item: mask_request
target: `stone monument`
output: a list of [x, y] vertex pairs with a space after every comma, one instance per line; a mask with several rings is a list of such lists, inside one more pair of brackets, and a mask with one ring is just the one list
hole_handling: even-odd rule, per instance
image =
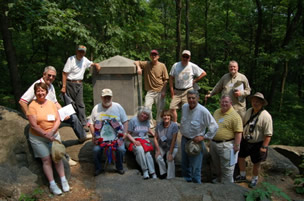
[[94, 105], [95, 105], [101, 102], [101, 90], [105, 88], [110, 88], [113, 92], [113, 101], [121, 104], [129, 117], [136, 115], [138, 106], [142, 106], [142, 76], [137, 74], [136, 67], [133, 60], [118, 55], [98, 63], [102, 67], [98, 74], [94, 69], [93, 76], [93, 87]]

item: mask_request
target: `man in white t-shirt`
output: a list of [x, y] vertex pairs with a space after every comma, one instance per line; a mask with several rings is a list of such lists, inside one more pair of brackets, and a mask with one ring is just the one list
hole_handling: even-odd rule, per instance
[[184, 50], [181, 57], [181, 61], [176, 63], [173, 65], [169, 74], [169, 80], [171, 96], [172, 100], [170, 104], [170, 109], [173, 115], [173, 119], [172, 120], [173, 122], [177, 122], [177, 114], [176, 110], [180, 108], [183, 104], [187, 103], [187, 91], [194, 88], [196, 91], [198, 87], [196, 83], [200, 80], [205, 76], [206, 76], [206, 72], [194, 63], [190, 62], [191, 56], [191, 52], [188, 50]]
[[76, 55], [72, 56], [68, 58], [64, 67], [62, 75], [62, 87], [61, 92], [66, 94], [74, 101], [73, 105], [77, 115], [82, 125], [86, 129], [87, 133], [89, 131], [86, 125], [87, 125], [85, 111], [85, 107], [83, 99], [83, 86], [82, 82], [86, 69], [92, 67], [92, 66], [96, 68], [97, 72], [99, 72], [101, 68], [98, 63], [94, 63], [86, 58], [85, 55], [86, 51], [86, 47], [82, 45], [79, 45], [76, 52]]
[[[122, 106], [118, 103], [112, 101], [113, 92], [109, 89], [103, 89], [101, 93], [101, 103], [95, 105], [89, 118], [90, 130], [93, 136], [92, 141], [94, 145], [93, 149], [95, 168], [95, 176], [100, 174], [104, 171], [102, 167], [102, 160], [103, 150], [107, 148], [109, 152], [108, 144], [112, 145], [117, 148], [115, 152], [116, 156], [116, 163], [115, 161], [117, 172], [120, 174], [124, 174], [123, 163], [123, 157], [126, 150], [124, 143], [124, 139], [126, 135], [128, 127], [128, 118], [125, 111]], [[108, 154], [108, 157], [111, 157], [111, 154]], [[117, 139], [117, 145], [115, 141], [116, 141]], [[121, 134], [122, 136], [118, 135]]]
[[[46, 97], [46, 99], [47, 99], [55, 103], [55, 104], [58, 110], [62, 107], [61, 106], [58, 102], [56, 97], [56, 93], [53, 85], [52, 84], [54, 81], [56, 77], [56, 69], [52, 66], [46, 66], [44, 70], [43, 77], [38, 80], [31, 85], [28, 89], [22, 96], [19, 101], [19, 103], [24, 114], [27, 114], [28, 108], [28, 106], [33, 99], [35, 99], [34, 86], [37, 82], [38, 83], [42, 82], [47, 84], [48, 88], [48, 93]], [[77, 116], [78, 115], [72, 114], [69, 118], [65, 120], [65, 122], [70, 124], [74, 131], [80, 142], [82, 142], [91, 137], [87, 136]], [[73, 161], [70, 158], [69, 163], [71, 165], [76, 165], [77, 163]]]

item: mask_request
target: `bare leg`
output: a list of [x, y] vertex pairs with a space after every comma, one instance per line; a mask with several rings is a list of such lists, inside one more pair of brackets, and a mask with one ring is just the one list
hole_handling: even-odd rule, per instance
[[259, 172], [260, 164], [260, 162], [253, 165], [253, 173], [252, 171], [253, 176], [258, 176]]
[[61, 177], [65, 176], [64, 167], [62, 160], [61, 160], [57, 163], [55, 163], [55, 167], [59, 176]]
[[52, 161], [50, 155], [42, 158], [41, 158], [43, 165], [43, 170], [49, 182], [54, 180], [52, 166]]
[[246, 165], [245, 158], [238, 158], [238, 162], [240, 170], [241, 171], [246, 171]]
[[177, 114], [176, 109], [170, 109], [173, 117], [172, 120], [173, 122], [177, 122]]

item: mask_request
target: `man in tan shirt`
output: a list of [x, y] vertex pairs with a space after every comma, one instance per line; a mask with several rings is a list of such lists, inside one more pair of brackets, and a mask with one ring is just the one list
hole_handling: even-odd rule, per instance
[[247, 80], [246, 76], [238, 72], [239, 69], [238, 64], [236, 61], [230, 61], [228, 67], [229, 73], [225, 74], [218, 82], [211, 92], [205, 96], [206, 99], [210, 97], [219, 93], [223, 95], [227, 95], [231, 98], [233, 107], [239, 114], [242, 118], [244, 117], [246, 110], [246, 98], [249, 94], [250, 96], [251, 89], [249, 85], [248, 78]]
[[[144, 72], [144, 86], [147, 93], [145, 97], [145, 107], [148, 107], [152, 112], [152, 106], [154, 102], [155, 102], [157, 110], [156, 121], [160, 122], [161, 118], [160, 116], [163, 109], [165, 105], [165, 100], [166, 86], [169, 78], [167, 70], [165, 64], [158, 61], [159, 57], [159, 54], [157, 50], [152, 50], [150, 53], [150, 57], [151, 61], [135, 61], [134, 64], [136, 65], [138, 74], [142, 74], [142, 69]], [[150, 125], [152, 129], [154, 126], [153, 121], [151, 116]]]

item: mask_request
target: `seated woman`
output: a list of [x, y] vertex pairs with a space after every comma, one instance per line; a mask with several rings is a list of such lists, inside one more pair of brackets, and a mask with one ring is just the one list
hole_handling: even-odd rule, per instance
[[[56, 140], [55, 139], [60, 141], [60, 136], [58, 130], [60, 123], [60, 119], [57, 108], [54, 103], [46, 99], [48, 91], [48, 86], [44, 83], [38, 83], [34, 85], [34, 90], [36, 98], [30, 103], [27, 115], [31, 128], [30, 126], [29, 140], [33, 149], [35, 157], [41, 158], [43, 165], [43, 170], [50, 184], [50, 190], [53, 194], [58, 195], [62, 194], [61, 190], [54, 181], [52, 165], [51, 150], [52, 141]], [[57, 163], [55, 163], [55, 167], [59, 175], [61, 180], [61, 184], [64, 192], [68, 192], [70, 188], [68, 183], [65, 177], [64, 168], [62, 160]]]
[[151, 154], [150, 151], [145, 151], [142, 143], [149, 142], [149, 138], [148, 133], [149, 133], [154, 136], [154, 135], [151, 130], [150, 127], [149, 121], [151, 112], [148, 108], [144, 107], [143, 107], [139, 109], [137, 116], [133, 117], [129, 122], [128, 129], [128, 133], [127, 137], [129, 141], [126, 143], [127, 147], [131, 148], [133, 152], [135, 155], [137, 163], [139, 164], [143, 172], [143, 175], [144, 179], [149, 179], [149, 172], [153, 180], [157, 178], [155, 171], [153, 159]]
[[[172, 113], [168, 110], [164, 110], [161, 114], [162, 120], [157, 126], [155, 130], [155, 136], [154, 141], [156, 149], [155, 157], [157, 162], [159, 166], [160, 174], [160, 178], [165, 178], [170, 179], [175, 178], [175, 167], [174, 158], [178, 151], [178, 147], [176, 141], [177, 136], [178, 132], [178, 125], [174, 122], [170, 121], [172, 120]], [[165, 156], [166, 155], [168, 167], [166, 171], [166, 164], [163, 157]]]

